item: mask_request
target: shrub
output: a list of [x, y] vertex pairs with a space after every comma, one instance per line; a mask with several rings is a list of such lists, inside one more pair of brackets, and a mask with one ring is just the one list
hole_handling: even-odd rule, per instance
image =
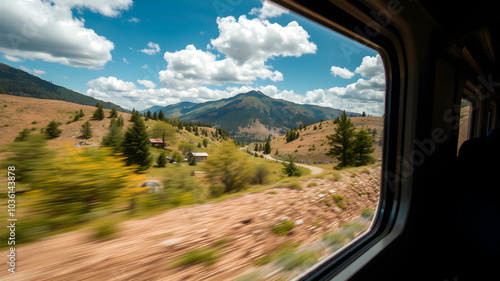
[[315, 182], [311, 182], [306, 186], [310, 187], [317, 186], [317, 183]]
[[277, 259], [277, 263], [283, 266], [285, 270], [289, 271], [298, 268], [306, 268], [310, 266], [316, 262], [319, 258], [319, 253], [316, 251], [304, 251], [300, 252], [292, 249], [293, 250], [288, 250], [281, 253]]
[[207, 247], [191, 250], [185, 253], [178, 257], [175, 266], [181, 266], [194, 264], [203, 263], [207, 266], [215, 263], [219, 258], [219, 250]]
[[334, 181], [338, 181], [342, 179], [342, 176], [340, 174], [336, 173], [334, 173], [332, 179]]
[[375, 210], [370, 208], [364, 208], [362, 211], [362, 217], [363, 217], [371, 219], [373, 216], [375, 212]]
[[119, 230], [116, 223], [104, 222], [98, 225], [94, 230], [93, 237], [94, 239], [103, 240], [107, 240], [111, 239], [115, 237]]
[[47, 126], [44, 131], [47, 136], [52, 139], [55, 138], [59, 137], [61, 135], [62, 131], [63, 130], [59, 129], [59, 122], [52, 120]]
[[365, 174], [370, 174], [371, 173], [369, 169], [365, 168], [366, 169], [362, 169], [360, 172], [360, 173]]
[[286, 220], [282, 221], [282, 222], [272, 226], [272, 232], [278, 235], [283, 236], [288, 235], [291, 231], [295, 225], [294, 222], [293, 222]]
[[266, 164], [260, 164], [256, 166], [255, 165], [254, 173], [252, 179], [252, 183], [257, 184], [263, 184], [267, 182], [267, 179], [269, 175], [269, 170]]

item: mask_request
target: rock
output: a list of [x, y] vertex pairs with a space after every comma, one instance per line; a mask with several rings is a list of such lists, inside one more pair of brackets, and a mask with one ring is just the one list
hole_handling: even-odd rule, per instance
[[287, 216], [283, 217], [279, 220], [282, 221], [288, 220], [291, 219]]
[[295, 225], [300, 225], [304, 223], [305, 222], [301, 219], [300, 219], [296, 221], [295, 220]]
[[335, 193], [335, 191], [333, 190], [329, 190], [330, 195], [331, 194]]
[[250, 224], [248, 223], [252, 222], [253, 219], [251, 218], [249, 219], [247, 219], [240, 222], [243, 224]]
[[148, 187], [150, 188], [146, 191], [149, 193], [160, 193], [164, 189], [163, 185], [160, 181], [154, 180], [148, 180], [140, 184], [140, 187]]

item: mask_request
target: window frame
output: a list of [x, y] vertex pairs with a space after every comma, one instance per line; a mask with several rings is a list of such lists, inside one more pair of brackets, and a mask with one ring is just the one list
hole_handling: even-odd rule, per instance
[[[467, 88], [464, 88], [463, 93], [460, 99], [460, 102], [464, 99], [468, 101], [471, 105], [471, 109], [469, 115], [469, 129], [468, 136], [466, 140], [468, 140], [477, 136], [477, 131], [476, 133], [477, 125], [477, 119], [478, 105], [477, 98], [472, 91]], [[459, 126], [457, 130], [461, 129], [459, 128]], [[457, 138], [457, 142], [458, 144], [458, 140]]]
[[411, 184], [413, 175], [404, 175], [403, 156], [407, 156], [409, 151], [405, 150], [404, 142], [412, 139], [411, 132], [405, 131], [408, 113], [405, 109], [411, 102], [408, 97], [407, 86], [408, 81], [407, 68], [407, 62], [401, 36], [393, 26], [389, 25], [383, 27], [377, 36], [368, 39], [355, 32], [355, 28], [360, 26], [365, 27], [374, 19], [347, 3], [315, 3], [310, 5], [330, 5], [322, 9], [315, 9], [315, 11], [323, 11], [330, 14], [335, 14], [343, 20], [341, 25], [294, 2], [287, 0], [273, 0], [279, 4], [311, 20], [375, 50], [379, 53], [383, 61], [386, 74], [386, 85], [383, 146], [381, 191], [378, 206], [369, 230], [323, 260], [315, 264], [293, 280], [346, 280], [354, 275], [400, 236], [408, 216], [411, 193]]

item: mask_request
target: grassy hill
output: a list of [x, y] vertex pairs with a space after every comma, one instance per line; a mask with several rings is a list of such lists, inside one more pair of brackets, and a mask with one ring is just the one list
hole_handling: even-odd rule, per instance
[[93, 106], [99, 101], [105, 109], [110, 109], [115, 106], [118, 111], [129, 112], [129, 111], [117, 105], [110, 102], [105, 102], [69, 89], [53, 84], [38, 77], [21, 70], [12, 67], [5, 64], [0, 63], [0, 94], [4, 94], [25, 97], [31, 97], [41, 99], [47, 99], [67, 101], [83, 105]]
[[[295, 154], [299, 162], [314, 162], [322, 164], [328, 164], [336, 162], [336, 160], [325, 155], [330, 148], [326, 136], [334, 133], [334, 127], [337, 125], [333, 124], [333, 120], [328, 120], [323, 122], [319, 122], [308, 126], [300, 132], [300, 137], [293, 141], [287, 143], [284, 135], [276, 138], [271, 141], [272, 152], [273, 158], [277, 148], [279, 153], [278, 157], [288, 153]], [[375, 137], [375, 141], [374, 145], [375, 151], [373, 155], [376, 160], [381, 160], [382, 154], [382, 146], [381, 148], [383, 131], [383, 117], [350, 117], [351, 120], [356, 128], [363, 128], [372, 131], [376, 128], [377, 133]], [[315, 126], [317, 129], [313, 130]]]

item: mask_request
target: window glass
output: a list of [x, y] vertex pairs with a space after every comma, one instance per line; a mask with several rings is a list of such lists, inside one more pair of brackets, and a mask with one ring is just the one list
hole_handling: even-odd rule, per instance
[[463, 143], [464, 142], [470, 138], [471, 122], [472, 107], [472, 103], [468, 100], [466, 99], [462, 99], [461, 102], [460, 115], [459, 124], [459, 128], [458, 149], [459, 149]]
[[[9, 19], [0, 19], [0, 25], [22, 43], [0, 49], [0, 113], [10, 118], [0, 118], [0, 160], [13, 168], [17, 204], [14, 213], [0, 212], [0, 222], [18, 218], [15, 259], [24, 266], [16, 268], [17, 279], [63, 280], [89, 279], [116, 280], [288, 280], [335, 253], [343, 246], [366, 233], [376, 213], [380, 197], [386, 85], [386, 75], [381, 55], [375, 50], [267, 1], [140, 1], [122, 0], [117, 6], [95, 1], [78, 5], [70, 1], [44, 1], [16, 0], [4, 5]], [[8, 238], [10, 229], [1, 224], [0, 236]], [[0, 183], [4, 186], [11, 180], [4, 169]]]

